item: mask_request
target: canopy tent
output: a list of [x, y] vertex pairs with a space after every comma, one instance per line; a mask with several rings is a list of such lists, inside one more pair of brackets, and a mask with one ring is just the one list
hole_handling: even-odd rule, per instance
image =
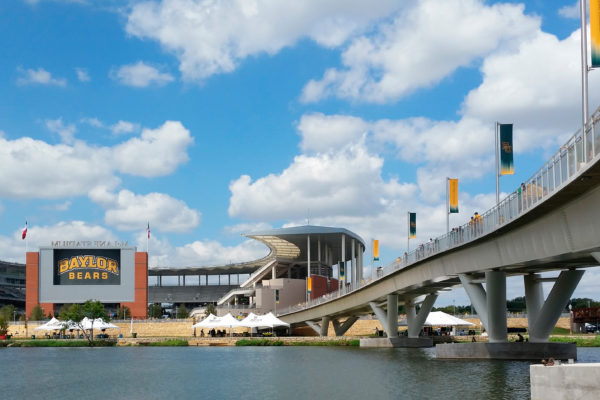
[[266, 326], [272, 328], [280, 326], [290, 327], [290, 324], [286, 323], [287, 322], [282, 321], [276, 317], [270, 312], [267, 314], [262, 316], [263, 321], [264, 325], [262, 326]]
[[240, 321], [236, 319], [229, 313], [222, 317], [218, 317], [212, 314], [211, 314], [206, 318], [202, 321], [192, 326], [194, 328], [205, 328], [209, 329], [216, 328], [230, 328], [242, 326]]
[[[426, 320], [423, 325], [426, 326], [474, 326], [475, 324], [469, 322], [440, 311], [434, 311], [430, 312]], [[407, 325], [406, 318], [399, 322], [399, 325], [405, 326]]]
[[120, 329], [119, 327], [109, 322], [105, 322], [102, 318], [98, 318], [94, 319], [92, 324], [92, 320], [85, 317], [81, 322], [81, 326], [86, 330], [92, 329], [97, 329], [101, 330], [106, 329]]
[[64, 328], [65, 324], [54, 317], [51, 320], [33, 329], [36, 330], [45, 330], [49, 331], [60, 330]]
[[254, 313], [250, 313], [247, 317], [240, 321], [240, 324], [245, 327], [251, 328], [255, 328], [259, 327], [264, 326], [263, 323], [262, 316], [256, 315]]

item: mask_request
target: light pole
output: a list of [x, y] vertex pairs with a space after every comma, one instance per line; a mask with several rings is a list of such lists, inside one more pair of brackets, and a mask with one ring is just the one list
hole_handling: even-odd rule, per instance
[[568, 309], [569, 307], [570, 321], [570, 334], [572, 334], [573, 322], [572, 305], [573, 304], [569, 304]]

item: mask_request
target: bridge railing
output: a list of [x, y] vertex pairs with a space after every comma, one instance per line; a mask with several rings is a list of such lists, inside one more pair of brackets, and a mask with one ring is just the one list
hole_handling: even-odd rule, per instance
[[475, 219], [455, 228], [429, 242], [420, 244], [411, 253], [406, 253], [400, 262], [396, 261], [377, 269], [375, 276], [360, 282], [351, 282], [341, 286], [339, 290], [301, 304], [278, 310], [278, 315], [284, 314], [308, 308], [336, 299], [372, 283], [398, 270], [450, 249], [460, 246], [493, 232], [531, 210], [563, 187], [577, 176], [579, 171], [596, 160], [600, 152], [600, 106], [593, 114], [586, 125], [585, 130], [580, 129], [534, 174], [514, 191], [508, 195], [498, 204]]

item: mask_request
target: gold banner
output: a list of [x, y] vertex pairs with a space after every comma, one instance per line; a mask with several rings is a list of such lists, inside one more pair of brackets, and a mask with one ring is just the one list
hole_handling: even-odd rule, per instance
[[449, 179], [449, 212], [452, 213], [457, 213], [459, 212], [458, 205], [458, 179]]
[[589, 12], [590, 16], [590, 27], [591, 55], [592, 67], [600, 67], [600, 0], [589, 0], [590, 8]]
[[307, 291], [310, 292], [312, 291], [312, 278], [310, 277], [308, 277], [307, 282]]
[[379, 240], [373, 240], [373, 257], [374, 261], [378, 261], [379, 259]]

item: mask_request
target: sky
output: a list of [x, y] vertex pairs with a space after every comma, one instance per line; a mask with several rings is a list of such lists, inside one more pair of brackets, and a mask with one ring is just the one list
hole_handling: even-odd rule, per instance
[[[380, 240], [381, 265], [387, 265], [406, 250], [407, 211], [417, 212], [417, 238], [410, 247], [445, 233], [445, 177], [459, 178], [459, 213], [450, 217], [452, 227], [465, 223], [475, 211], [484, 212], [495, 204], [494, 122], [514, 123], [515, 175], [500, 178], [501, 194], [509, 193], [538, 170], [581, 125], [580, 28], [578, 1], [384, 0], [322, 0], [293, 2], [281, 0], [8, 0], [0, 2], [0, 214], [0, 259], [24, 263], [25, 243], [20, 236], [27, 220], [29, 250], [58, 240], [121, 240], [150, 253], [150, 267], [206, 266], [261, 258], [269, 252], [264, 245], [241, 235], [257, 230], [308, 224], [341, 227], [354, 231], [368, 243], [374, 238]], [[600, 272], [589, 271], [573, 296], [599, 298]], [[470, 303], [461, 288], [442, 294], [436, 305]], [[599, 72], [590, 72], [590, 112], [600, 105]], [[521, 278], [509, 278], [507, 298], [525, 295]], [[152, 236], [147, 244], [146, 230], [149, 223]]]

